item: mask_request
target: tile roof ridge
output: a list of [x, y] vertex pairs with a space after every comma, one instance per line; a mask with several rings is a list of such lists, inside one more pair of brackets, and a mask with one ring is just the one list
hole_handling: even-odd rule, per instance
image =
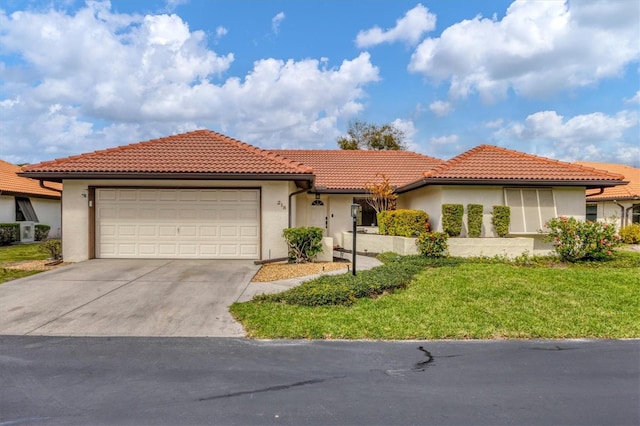
[[313, 169], [303, 163], [294, 161], [272, 151], [259, 148], [255, 146], [231, 137], [209, 130], [204, 130], [208, 133], [222, 139], [231, 144], [246, 151], [277, 162], [287, 167], [295, 169], [297, 172], [306, 174], [313, 173]]
[[446, 161], [442, 164], [429, 171], [423, 172], [423, 177], [428, 178], [434, 177], [442, 173], [448, 169], [459, 163], [476, 152], [480, 151], [492, 146], [483, 144], [472, 148]]

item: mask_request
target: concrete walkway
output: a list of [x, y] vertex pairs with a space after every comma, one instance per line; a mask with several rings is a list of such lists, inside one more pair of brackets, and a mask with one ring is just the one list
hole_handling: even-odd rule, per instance
[[[323, 275], [343, 274], [347, 270], [339, 270], [318, 274], [269, 282], [250, 282], [236, 301], [241, 302], [249, 301], [258, 294], [273, 293], [281, 292], [296, 286], [302, 283]], [[358, 255], [356, 259], [356, 272], [373, 268], [382, 264], [380, 261], [373, 257]], [[344, 259], [352, 259], [350, 254], [344, 253]], [[334, 257], [340, 257], [340, 253], [334, 252]]]

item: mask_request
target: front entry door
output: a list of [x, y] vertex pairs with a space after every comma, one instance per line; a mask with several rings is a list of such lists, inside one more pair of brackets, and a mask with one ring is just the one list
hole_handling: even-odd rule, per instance
[[323, 236], [327, 236], [328, 232], [328, 201], [320, 199], [316, 199], [311, 202], [310, 209], [310, 215], [309, 226], [316, 227], [323, 229]]

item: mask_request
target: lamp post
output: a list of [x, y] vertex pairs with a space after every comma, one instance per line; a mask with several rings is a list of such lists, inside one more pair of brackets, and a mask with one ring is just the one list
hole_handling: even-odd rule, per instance
[[351, 215], [353, 222], [353, 237], [352, 260], [352, 275], [355, 276], [356, 274], [356, 246], [357, 224], [357, 219], [360, 207], [360, 205], [355, 203], [351, 205]]

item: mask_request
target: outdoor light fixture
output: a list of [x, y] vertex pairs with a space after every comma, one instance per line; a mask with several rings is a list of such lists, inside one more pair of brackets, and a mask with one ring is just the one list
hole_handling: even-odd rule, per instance
[[351, 205], [351, 215], [353, 222], [353, 238], [352, 261], [352, 275], [355, 276], [356, 274], [356, 246], [357, 224], [357, 219], [360, 209], [360, 205], [355, 203]]

